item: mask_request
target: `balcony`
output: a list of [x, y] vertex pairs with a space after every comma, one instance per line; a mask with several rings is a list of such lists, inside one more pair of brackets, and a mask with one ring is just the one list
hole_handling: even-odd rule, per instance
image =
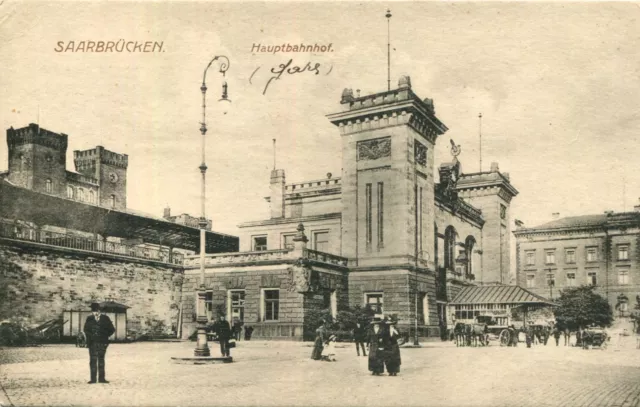
[[347, 267], [348, 259], [343, 257], [322, 252], [312, 250], [308, 249], [304, 249], [303, 253], [303, 257], [310, 260], [313, 260], [338, 266]]
[[137, 245], [129, 245], [120, 243], [87, 238], [52, 232], [20, 225], [5, 223], [0, 223], [0, 238], [4, 238], [53, 246], [97, 253], [103, 253], [146, 260], [178, 265], [182, 265], [184, 261], [184, 255], [181, 253], [170, 253], [169, 248], [150, 247]]
[[[300, 258], [306, 259], [337, 266], [343, 267], [347, 267], [348, 259], [343, 257], [308, 249], [304, 249], [301, 255], [293, 249], [280, 249], [272, 250], [211, 254], [205, 255], [205, 266], [219, 266], [221, 267], [229, 265], [258, 265], [266, 263], [281, 262], [292, 262]], [[200, 259], [199, 255], [191, 255], [184, 258], [184, 266], [194, 268], [200, 266]]]

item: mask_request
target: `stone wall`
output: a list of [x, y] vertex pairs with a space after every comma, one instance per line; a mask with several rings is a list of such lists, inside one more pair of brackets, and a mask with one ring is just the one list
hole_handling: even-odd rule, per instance
[[38, 324], [60, 317], [65, 310], [88, 310], [91, 303], [109, 299], [130, 307], [127, 312], [127, 335], [133, 337], [144, 332], [156, 334], [171, 334], [177, 327], [179, 292], [174, 281], [179, 272], [170, 267], [143, 261], [130, 261], [67, 249], [0, 241], [0, 320], [11, 319], [20, 319], [29, 324]]
[[[365, 293], [383, 292], [383, 312], [386, 316], [393, 314], [397, 315], [399, 329], [406, 331], [414, 331], [417, 311], [419, 336], [439, 336], [438, 317], [438, 308], [436, 300], [435, 277], [429, 274], [405, 270], [382, 270], [380, 271], [352, 271], [349, 276], [349, 300], [352, 307], [365, 305]], [[428, 315], [428, 324], [422, 313], [421, 309], [426, 311]], [[426, 304], [422, 304], [424, 294], [426, 294]], [[420, 297], [416, 305], [416, 292]]]

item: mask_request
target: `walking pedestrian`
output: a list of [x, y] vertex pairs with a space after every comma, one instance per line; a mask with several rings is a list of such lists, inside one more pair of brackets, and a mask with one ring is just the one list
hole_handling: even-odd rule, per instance
[[233, 334], [234, 338], [238, 341], [240, 341], [242, 336], [243, 325], [244, 325], [243, 321], [236, 317], [233, 320], [233, 328], [232, 326]]
[[561, 330], [557, 327], [555, 327], [553, 331], [553, 335], [556, 343], [556, 346], [559, 346], [559, 342], [561, 334], [562, 334]]
[[571, 333], [568, 327], [565, 327], [564, 332], [563, 330], [564, 338], [564, 345], [566, 346], [570, 346], [570, 341]]
[[327, 333], [324, 320], [322, 320], [321, 325], [317, 328], [315, 333], [316, 335], [312, 352], [311, 359], [316, 360], [321, 360], [322, 356], [322, 352], [324, 345], [323, 346]]
[[388, 337], [383, 326], [381, 325], [382, 319], [375, 317], [370, 326], [368, 335], [369, 341], [369, 347], [368, 368], [372, 373], [372, 375], [379, 376], [384, 372], [384, 367], [385, 347]]
[[356, 347], [357, 355], [360, 356], [360, 347], [362, 350], [362, 355], [366, 357], [367, 355], [365, 347], [365, 344], [367, 340], [367, 333], [366, 328], [363, 323], [360, 321], [356, 323], [356, 326], [353, 331], [353, 336]]
[[230, 357], [229, 340], [232, 336], [231, 328], [229, 322], [226, 320], [224, 315], [220, 315], [218, 320], [216, 323], [214, 328], [217, 334], [220, 346], [220, 350], [222, 357]]
[[388, 326], [385, 333], [388, 335], [385, 352], [385, 364], [389, 376], [397, 376], [397, 374], [400, 370], [401, 360], [400, 352], [398, 343], [399, 333], [396, 329], [397, 320], [394, 319], [387, 321]]
[[109, 342], [109, 338], [115, 331], [113, 324], [107, 315], [102, 314], [100, 305], [97, 303], [92, 303], [91, 306], [92, 315], [88, 316], [85, 322], [83, 330], [85, 334], [90, 356], [90, 379], [89, 384], [93, 384], [97, 382], [102, 383], [109, 383], [105, 377], [105, 358], [106, 352]]

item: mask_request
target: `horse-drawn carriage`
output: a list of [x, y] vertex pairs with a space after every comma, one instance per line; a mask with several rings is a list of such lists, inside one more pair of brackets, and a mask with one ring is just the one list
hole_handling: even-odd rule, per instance
[[581, 339], [583, 349], [588, 349], [596, 347], [600, 349], [606, 349], [609, 337], [605, 330], [599, 327], [589, 327], [582, 332]]
[[518, 335], [518, 331], [509, 327], [507, 318], [497, 318], [493, 315], [477, 315], [472, 322], [457, 322], [454, 328], [454, 334], [456, 342], [458, 346], [487, 346], [492, 342], [497, 342], [502, 346], [508, 346], [514, 339], [514, 335]]

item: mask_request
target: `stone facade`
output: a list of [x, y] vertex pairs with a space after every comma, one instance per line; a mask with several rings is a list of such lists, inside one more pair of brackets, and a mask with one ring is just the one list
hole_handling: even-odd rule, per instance
[[22, 318], [29, 324], [38, 324], [60, 317], [63, 311], [70, 310], [87, 311], [89, 303], [109, 299], [131, 307], [127, 310], [127, 335], [132, 338], [141, 333], [174, 334], [177, 330], [181, 285], [181, 269], [154, 262], [124, 260], [97, 253], [87, 253], [82, 251], [21, 242], [12, 242], [0, 239], [0, 313], [0, 320]]
[[[231, 321], [234, 316], [244, 321], [245, 327], [254, 327], [253, 337], [263, 339], [302, 340], [304, 335], [305, 318], [309, 312], [316, 310], [331, 309], [335, 312], [346, 307], [348, 303], [348, 279], [346, 267], [327, 263], [317, 259], [302, 251], [299, 246], [298, 250], [265, 251], [259, 254], [241, 253], [235, 254], [207, 255], [208, 262], [204, 272], [204, 284], [209, 304], [206, 308], [207, 319], [211, 321], [217, 317], [219, 313], [225, 313]], [[197, 294], [201, 281], [201, 275], [197, 265], [198, 261], [194, 256], [193, 261], [185, 266], [185, 279], [183, 285], [183, 307], [185, 318], [190, 317], [183, 325], [183, 337], [195, 331], [197, 311]], [[233, 297], [234, 293], [241, 295], [242, 303], [235, 303]]]
[[[607, 212], [601, 215], [588, 215], [558, 219], [536, 227], [526, 228], [521, 223], [514, 233], [516, 237], [517, 284], [542, 296], [556, 298], [563, 288], [584, 285], [595, 285], [599, 293], [607, 298], [614, 310], [615, 316], [628, 316], [635, 306], [636, 296], [640, 295], [640, 206], [636, 206], [636, 212], [619, 213]], [[549, 280], [553, 281], [550, 287]]]

